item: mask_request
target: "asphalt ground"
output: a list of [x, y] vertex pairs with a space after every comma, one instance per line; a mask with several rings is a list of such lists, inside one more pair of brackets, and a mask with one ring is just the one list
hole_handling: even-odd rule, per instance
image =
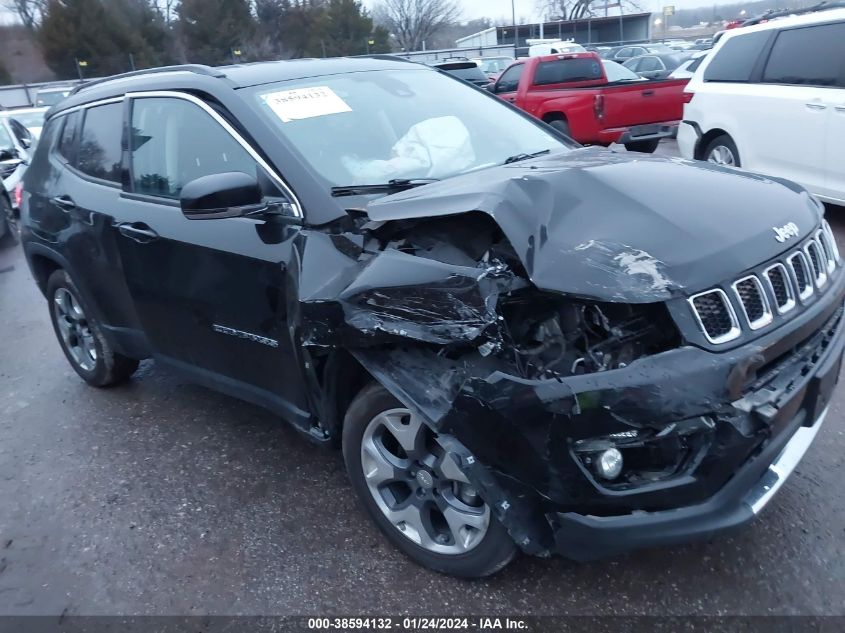
[[[262, 409], [192, 385], [147, 361], [128, 385], [105, 390], [88, 388], [69, 367], [54, 337], [45, 302], [31, 278], [20, 248], [0, 250], [0, 614], [403, 614], [653, 614], [845, 614], [845, 496], [842, 477], [845, 448], [845, 387], [838, 385], [826, 424], [795, 473], [760, 517], [740, 532], [708, 542], [643, 551], [592, 563], [522, 557], [503, 572], [483, 581], [460, 581], [419, 568], [387, 544], [354, 501], [339, 453], [311, 445], [285, 424]], [[845, 246], [845, 209], [829, 209], [829, 220]], [[670, 143], [659, 152], [674, 153]]]

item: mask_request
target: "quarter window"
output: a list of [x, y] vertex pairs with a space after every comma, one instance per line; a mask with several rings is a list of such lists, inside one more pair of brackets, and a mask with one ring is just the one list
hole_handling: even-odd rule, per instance
[[772, 48], [763, 76], [763, 82], [770, 83], [820, 86], [845, 87], [845, 23], [836, 23], [786, 30], [779, 33]]
[[704, 75], [704, 81], [731, 82], [748, 82], [763, 49], [770, 37], [770, 31], [759, 31], [743, 35], [735, 36], [727, 40], [717, 52], [706, 69]]
[[652, 56], [648, 56], [640, 58], [639, 65], [637, 71], [642, 72], [659, 71], [664, 70], [663, 65], [660, 60], [656, 57]]
[[242, 146], [202, 108], [185, 100], [166, 97], [137, 98], [133, 103], [130, 145], [133, 192], [168, 198], [178, 198], [184, 185], [200, 177], [229, 172], [241, 172], [258, 177], [256, 162]]
[[60, 139], [57, 147], [57, 151], [69, 164], [74, 165], [76, 160], [76, 136], [78, 128], [78, 122], [80, 114], [76, 111], [66, 116]]
[[113, 103], [89, 108], [85, 111], [78, 149], [76, 167], [83, 173], [93, 177], [114, 182], [121, 182], [121, 143], [123, 123], [123, 103]]

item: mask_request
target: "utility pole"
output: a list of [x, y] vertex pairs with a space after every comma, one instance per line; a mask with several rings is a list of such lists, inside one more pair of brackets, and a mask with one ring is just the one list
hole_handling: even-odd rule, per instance
[[515, 9], [515, 0], [511, 0], [512, 10], [512, 21], [514, 40], [514, 58], [517, 58], [518, 36], [518, 29], [516, 24]]

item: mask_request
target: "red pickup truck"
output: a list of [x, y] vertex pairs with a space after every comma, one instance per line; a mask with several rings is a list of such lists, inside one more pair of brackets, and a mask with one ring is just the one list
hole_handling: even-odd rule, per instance
[[508, 67], [490, 88], [494, 94], [539, 118], [583, 144], [600, 144], [622, 143], [630, 150], [652, 153], [662, 137], [675, 137], [683, 112], [683, 91], [688, 79], [645, 80], [626, 68], [614, 62], [603, 60], [595, 53], [586, 52], [543, 56], [519, 61]]

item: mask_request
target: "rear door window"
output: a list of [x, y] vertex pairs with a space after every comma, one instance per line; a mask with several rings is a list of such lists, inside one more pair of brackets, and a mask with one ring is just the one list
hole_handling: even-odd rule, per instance
[[83, 173], [92, 177], [117, 183], [121, 182], [121, 159], [122, 155], [121, 142], [123, 130], [123, 103], [113, 103], [89, 108], [85, 112], [77, 153], [76, 168]]
[[651, 56], [645, 56], [640, 59], [637, 70], [640, 72], [659, 71], [664, 69], [662, 62], [657, 57]]
[[596, 58], [572, 58], [539, 63], [535, 74], [534, 85], [545, 85], [601, 79], [603, 76], [601, 64]]
[[727, 82], [748, 82], [763, 49], [771, 35], [771, 31], [759, 31], [743, 35], [735, 36], [727, 40], [717, 52], [706, 69], [704, 75], [704, 81]]
[[777, 36], [763, 74], [763, 81], [767, 83], [816, 86], [821, 87], [845, 87], [845, 23], [833, 23], [781, 31]]

